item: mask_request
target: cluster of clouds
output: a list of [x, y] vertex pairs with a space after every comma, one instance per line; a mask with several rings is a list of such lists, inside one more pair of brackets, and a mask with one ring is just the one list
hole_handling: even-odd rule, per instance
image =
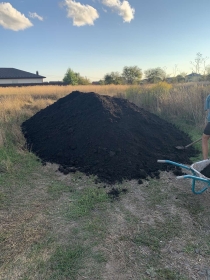
[[[2, 2], [0, 4], [0, 26], [2, 26], [6, 29], [9, 29], [15, 31], [23, 30], [33, 26], [33, 24], [29, 18], [33, 19], [37, 19], [43, 22], [44, 18], [43, 17], [34, 12], [29, 12], [28, 17], [23, 14], [14, 8], [10, 3]], [[94, 25], [95, 20], [99, 18], [99, 14], [97, 10], [93, 7], [89, 5], [85, 5], [75, 1], [76, 0], [65, 0], [61, 3], [66, 9], [67, 17], [72, 19], [74, 27], [75, 26]], [[109, 8], [123, 18], [123, 22], [129, 22], [134, 18], [135, 10], [130, 5], [129, 0], [98, 0], [100, 3]]]
[[[67, 16], [73, 20], [73, 25], [78, 26], [89, 25], [93, 25], [95, 20], [99, 18], [99, 14], [97, 10], [91, 6], [89, 5], [84, 5], [78, 2], [76, 2], [72, 0], [65, 0], [65, 2], [63, 3], [66, 7], [67, 11]], [[134, 17], [135, 10], [132, 8], [127, 0], [123, 0], [122, 2], [119, 0], [101, 0], [101, 3], [106, 6], [110, 8], [120, 16], [123, 18], [124, 22], [130, 22]]]
[[10, 3], [0, 3], [0, 25], [7, 29], [10, 29], [15, 31], [22, 30], [29, 27], [33, 26], [33, 25], [30, 20], [14, 8], [12, 6]]

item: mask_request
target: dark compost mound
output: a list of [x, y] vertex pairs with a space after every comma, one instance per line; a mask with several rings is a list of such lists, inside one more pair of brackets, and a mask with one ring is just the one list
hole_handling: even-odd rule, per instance
[[145, 178], [149, 175], [152, 177], [158, 176], [158, 170], [168, 168], [165, 164], [156, 163], [158, 159], [167, 159], [185, 164], [190, 163], [189, 157], [195, 155], [195, 150], [191, 147], [186, 150], [176, 150], [175, 146], [188, 144], [192, 141], [187, 135], [168, 122], [124, 99], [114, 97], [104, 96], [92, 92], [86, 93], [75, 91], [70, 94], [60, 99], [55, 103], [40, 111], [22, 124], [22, 129], [27, 141], [28, 148], [34, 152], [42, 161], [60, 164], [60, 170], [67, 173], [75, 169], [85, 173], [97, 175], [99, 179], [105, 182], [112, 183], [126, 179], [136, 179]]

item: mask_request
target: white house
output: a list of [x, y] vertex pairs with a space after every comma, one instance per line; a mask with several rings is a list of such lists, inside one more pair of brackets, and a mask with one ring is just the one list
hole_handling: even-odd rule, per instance
[[37, 70], [36, 73], [36, 74], [31, 73], [17, 69], [13, 68], [0, 68], [0, 84], [30, 84], [43, 83], [43, 79], [47, 77], [41, 76], [39, 74]]

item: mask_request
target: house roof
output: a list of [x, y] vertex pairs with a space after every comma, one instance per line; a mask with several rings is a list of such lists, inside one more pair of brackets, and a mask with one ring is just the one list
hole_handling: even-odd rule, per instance
[[186, 77], [193, 77], [197, 76], [197, 77], [202, 75], [197, 73], [192, 72], [192, 73], [187, 75]]
[[0, 68], [0, 79], [24, 79], [28, 78], [32, 79], [39, 78], [47, 78], [43, 76], [40, 76], [38, 73], [36, 74], [31, 73], [17, 69], [13, 68]]

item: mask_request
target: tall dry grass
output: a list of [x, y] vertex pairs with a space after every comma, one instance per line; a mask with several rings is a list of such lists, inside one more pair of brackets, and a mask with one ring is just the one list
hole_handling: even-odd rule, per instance
[[199, 83], [183, 84], [173, 85], [173, 86], [163, 82], [153, 86], [147, 87], [138, 87], [129, 89], [126, 91], [125, 98], [126, 98], [140, 107], [144, 108], [147, 110], [175, 123], [185, 123], [202, 131], [205, 124], [205, 117], [204, 106], [205, 100], [208, 94], [210, 94], [210, 83], [204, 83], [206, 84]]
[[24, 115], [28, 115], [33, 114], [37, 111], [44, 108], [59, 99], [67, 95], [73, 91], [94, 92], [100, 94], [113, 96], [123, 94], [130, 87], [123, 85], [108, 85], [102, 86], [98, 85], [82, 86], [57, 86], [51, 85], [49, 86], [38, 86], [16, 87], [5, 87], [7, 88], [0, 87], [0, 122], [4, 122], [8, 120], [12, 117], [18, 117], [19, 114]]
[[120, 92], [126, 92], [124, 91], [130, 87], [131, 86], [125, 85], [82, 85], [74, 86], [70, 85], [64, 86], [51, 85], [47, 85], [45, 86], [38, 86], [16, 87], [0, 87], [0, 99], [2, 97], [1, 96], [16, 95], [21, 96], [19, 95], [24, 95], [29, 96], [29, 95], [38, 97], [49, 96], [59, 98], [68, 94], [72, 92], [72, 91], [93, 92], [101, 94], [113, 96]]

